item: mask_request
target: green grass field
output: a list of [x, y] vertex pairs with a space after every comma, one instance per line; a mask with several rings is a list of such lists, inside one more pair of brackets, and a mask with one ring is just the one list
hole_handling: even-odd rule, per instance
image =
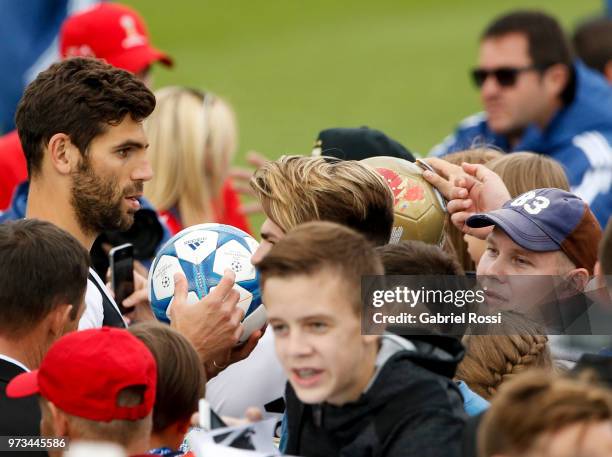
[[570, 31], [579, 20], [602, 10], [602, 0], [507, 1], [501, 0], [366, 1], [282, 0], [257, 1], [237, 0], [229, 2], [192, 0], [126, 0], [142, 13], [148, 23], [155, 44], [175, 57], [175, 69], [156, 68], [155, 88], [172, 83], [208, 89], [227, 98], [235, 107], [240, 125], [239, 163], [247, 150], [256, 149], [272, 159], [283, 154], [309, 154], [318, 131], [325, 128], [367, 125], [380, 129], [418, 153], [425, 153], [453, 129], [459, 120], [479, 109], [478, 96], [468, 77], [468, 71], [474, 65], [479, 33], [494, 16], [514, 8], [542, 8], [556, 15]]
[[477, 94], [466, 75], [474, 64], [479, 33], [494, 16], [509, 9], [521, 7], [541, 7], [558, 16], [569, 30], [581, 19], [598, 11], [603, 6], [601, 0], [510, 1], [412, 1], [353, 1], [291, 0], [256, 1], [237, 0], [230, 2], [191, 0], [160, 1], [128, 0], [146, 19], [156, 45], [175, 57], [176, 66], [173, 70], [156, 69], [154, 85], [181, 84], [208, 89], [228, 98], [238, 113], [241, 131], [240, 153], [254, 148], [273, 158], [286, 153], [308, 153], [319, 130], [330, 127], [368, 125], [382, 130], [418, 152], [424, 152], [450, 131], [459, 119], [479, 109]]

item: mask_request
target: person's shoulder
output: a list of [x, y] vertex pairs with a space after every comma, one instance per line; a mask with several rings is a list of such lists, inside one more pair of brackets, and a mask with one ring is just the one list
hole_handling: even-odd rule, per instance
[[386, 457], [398, 457], [406, 455], [416, 455], [428, 457], [459, 457], [461, 438], [466, 418], [461, 401], [461, 395], [451, 379], [432, 372], [407, 359], [401, 362], [411, 371], [406, 376], [406, 389], [399, 392], [393, 397], [389, 399], [389, 403], [394, 405], [389, 413], [383, 412], [383, 417], [377, 420], [383, 423], [391, 419], [394, 423], [381, 438], [385, 450], [382, 455]]
[[35, 396], [13, 399], [6, 396], [5, 390], [9, 380], [25, 371], [20, 367], [4, 360], [0, 360], [0, 435], [6, 436], [10, 435], [17, 436], [36, 436], [40, 434], [40, 430], [39, 426], [41, 413], [37, 397]]
[[87, 281], [86, 293], [85, 300], [86, 304], [94, 306], [102, 306], [103, 299], [102, 295], [101, 286], [102, 281], [94, 270], [90, 269]]
[[607, 108], [612, 102], [612, 86], [605, 80], [601, 74], [585, 66], [579, 61], [574, 64], [576, 82], [572, 101], [563, 110], [559, 120], [552, 129], [550, 135], [553, 144], [563, 145], [563, 141], [557, 140], [564, 140], [577, 146], [577, 142], [584, 144], [591, 142], [597, 144], [597, 135], [609, 143], [612, 138], [612, 112]]
[[471, 115], [461, 120], [458, 124], [453, 134], [447, 136], [443, 141], [432, 148], [429, 153], [430, 156], [440, 157], [453, 152], [468, 149], [479, 143], [486, 143], [491, 142], [491, 133], [488, 127], [486, 112], [480, 112]]
[[384, 449], [383, 456], [388, 457], [399, 457], [405, 455], [415, 455], [431, 457], [458, 457], [460, 453], [460, 440], [465, 421], [460, 395], [452, 380], [420, 366], [409, 359], [397, 354], [398, 360], [402, 365], [402, 374], [406, 385], [387, 400], [387, 406], [372, 420], [378, 423], [377, 430], [383, 430], [379, 437]]
[[[612, 167], [612, 154], [610, 154], [612, 142], [612, 122], [611, 120], [609, 128], [594, 128], [577, 132], [563, 141], [556, 142], [547, 153], [565, 166], [565, 170], [572, 186], [576, 186], [581, 183], [578, 180], [583, 177], [585, 172], [589, 169], [593, 169], [600, 170], [599, 173], [603, 174], [605, 179], [608, 168]], [[585, 184], [589, 186], [595, 181], [600, 181], [597, 179]]]
[[[586, 104], [593, 108], [600, 110], [605, 113], [609, 113], [602, 104], [602, 101], [612, 101], [612, 87], [602, 74], [588, 67], [578, 60], [574, 64], [574, 68], [576, 80], [576, 90], [574, 99], [571, 104]], [[612, 115], [608, 115], [607, 118], [612, 120]]]
[[401, 389], [398, 389], [395, 395], [399, 401], [408, 400], [411, 406], [411, 410], [437, 408], [452, 410], [456, 409], [456, 400], [461, 398], [458, 388], [450, 378], [436, 373], [420, 365], [412, 359], [413, 354], [409, 351], [402, 351], [392, 357], [380, 373], [381, 382], [377, 390], [387, 389], [388, 379], [395, 378], [397, 382], [401, 382]]
[[85, 298], [85, 310], [79, 322], [79, 330], [102, 327], [104, 318], [104, 307], [101, 286], [98, 282], [98, 280], [101, 284], [101, 280], [94, 271], [90, 268], [86, 289]]
[[460, 121], [457, 127], [457, 131], [466, 131], [470, 129], [481, 129], [487, 125], [487, 119], [486, 112], [482, 111], [468, 116]]

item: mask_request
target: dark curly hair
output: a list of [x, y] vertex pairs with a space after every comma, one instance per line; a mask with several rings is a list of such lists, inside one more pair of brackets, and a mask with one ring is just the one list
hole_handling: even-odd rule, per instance
[[92, 140], [97, 136], [105, 132], [109, 125], [118, 125], [128, 113], [135, 121], [140, 121], [149, 116], [155, 107], [155, 96], [144, 84], [132, 74], [124, 70], [118, 69], [98, 59], [76, 57], [53, 64], [46, 70], [40, 73], [34, 81], [28, 85], [18, 105], [15, 121], [26, 159], [30, 178], [40, 172], [45, 144], [57, 133], [66, 133], [84, 157]]

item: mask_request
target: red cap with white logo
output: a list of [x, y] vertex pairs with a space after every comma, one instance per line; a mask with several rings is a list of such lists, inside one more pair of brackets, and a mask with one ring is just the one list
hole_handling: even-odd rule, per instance
[[137, 12], [130, 8], [116, 3], [100, 3], [93, 7], [69, 17], [63, 24], [60, 34], [60, 53], [63, 58], [78, 56], [86, 57], [88, 56], [103, 59], [113, 66], [135, 73], [141, 72], [153, 63], [160, 62], [168, 66], [172, 65], [172, 59], [166, 54], [151, 46], [145, 24]]

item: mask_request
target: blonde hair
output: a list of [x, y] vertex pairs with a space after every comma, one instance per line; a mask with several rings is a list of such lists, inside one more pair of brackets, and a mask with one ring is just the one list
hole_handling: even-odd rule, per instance
[[513, 198], [527, 191], [540, 188], [556, 188], [569, 191], [569, 183], [563, 167], [555, 160], [547, 156], [530, 152], [516, 152], [497, 158], [486, 163], [486, 167], [493, 171], [500, 176], [507, 188], [510, 194]]
[[484, 416], [479, 428], [477, 440], [479, 457], [490, 457], [494, 455], [527, 455], [543, 434], [554, 432], [575, 424], [592, 424], [612, 420], [612, 395], [605, 389], [581, 380], [556, 377], [548, 373], [535, 370], [517, 378], [503, 388], [493, 400], [490, 408]]
[[157, 101], [156, 107], [151, 116], [143, 123], [149, 142], [149, 155], [154, 173], [154, 178], [144, 186], [144, 194], [158, 210], [167, 210], [176, 207], [179, 212], [184, 226], [216, 220], [215, 205], [221, 205], [221, 190], [227, 175], [227, 169], [233, 158], [237, 144], [237, 129], [235, 116], [229, 104], [222, 99], [212, 94], [175, 86], [171, 86], [159, 90], [155, 94]]
[[497, 324], [491, 325], [490, 330], [501, 334], [473, 335], [465, 335], [462, 341], [466, 349], [466, 355], [457, 368], [456, 378], [465, 382], [474, 391], [484, 398], [489, 399], [494, 396], [501, 385], [521, 373], [531, 368], [553, 369], [553, 362], [548, 343], [548, 337], [544, 335], [544, 331], [531, 321], [517, 312], [508, 311], [502, 313], [502, 325]]
[[257, 266], [261, 276], [261, 286], [265, 290], [267, 279], [276, 277], [285, 278], [303, 275], [313, 276], [327, 270], [341, 282], [355, 314], [359, 316], [362, 308], [361, 293], [361, 277], [369, 275], [384, 275], [384, 267], [372, 244], [360, 233], [343, 225], [331, 222], [315, 221], [301, 225], [292, 230], [275, 244], [269, 252]]
[[[445, 229], [446, 233], [444, 250], [455, 257], [465, 272], [475, 270], [475, 264], [468, 253], [467, 244], [463, 238], [464, 234], [460, 231], [451, 223], [445, 223]], [[490, 161], [504, 156], [501, 152], [493, 149], [483, 148], [475, 148], [449, 154], [440, 158], [460, 167], [463, 162], [474, 164], [485, 164]]]
[[484, 164], [498, 158], [504, 157], [504, 153], [498, 150], [489, 148], [476, 148], [454, 152], [446, 155], [441, 158], [451, 163], [460, 166], [463, 162], [474, 164]]
[[251, 185], [264, 210], [265, 214], [285, 232], [305, 222], [320, 220], [335, 222], [348, 226], [364, 234], [368, 240], [378, 245], [388, 244], [393, 222], [393, 197], [391, 191], [381, 176], [373, 169], [359, 162], [353, 161], [343, 161], [326, 157], [283, 156], [276, 161], [267, 162], [255, 172], [251, 180]]

